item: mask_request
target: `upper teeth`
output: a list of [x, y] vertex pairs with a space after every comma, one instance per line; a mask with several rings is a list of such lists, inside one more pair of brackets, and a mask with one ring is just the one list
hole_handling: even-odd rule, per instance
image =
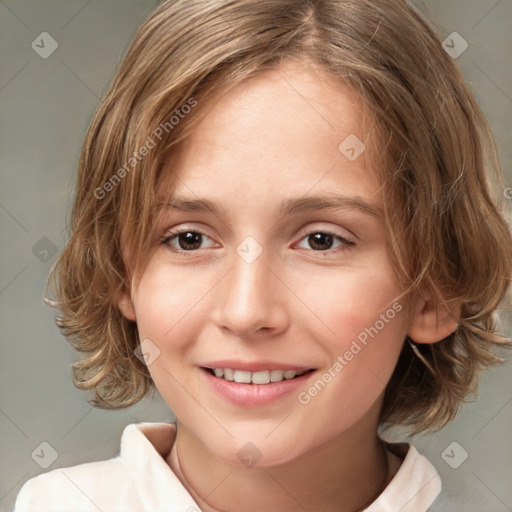
[[240, 383], [267, 384], [271, 382], [279, 382], [285, 379], [291, 379], [299, 375], [305, 374], [308, 370], [299, 370], [301, 371], [291, 370], [284, 371], [282, 370], [268, 370], [253, 372], [239, 370], [235, 370], [228, 368], [212, 368], [216, 377], [223, 378], [228, 381], [234, 381]]

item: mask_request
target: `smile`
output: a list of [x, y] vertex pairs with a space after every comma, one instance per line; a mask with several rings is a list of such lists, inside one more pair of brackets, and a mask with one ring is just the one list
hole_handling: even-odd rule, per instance
[[228, 368], [203, 368], [213, 376], [229, 382], [233, 382], [245, 384], [251, 384], [262, 385], [280, 382], [284, 380], [290, 380], [315, 370], [310, 369], [310, 370], [264, 370], [254, 372]]
[[[257, 364], [249, 363], [237, 363], [238, 368], [233, 368], [219, 363], [199, 367], [208, 387], [216, 396], [237, 406], [248, 407], [257, 407], [266, 406], [298, 393], [315, 374], [316, 370], [302, 367], [288, 368], [284, 365], [272, 364], [261, 362]], [[240, 366], [246, 366], [241, 370]]]

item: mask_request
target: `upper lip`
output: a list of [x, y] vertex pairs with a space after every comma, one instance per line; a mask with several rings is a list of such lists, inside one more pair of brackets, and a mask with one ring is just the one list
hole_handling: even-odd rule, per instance
[[200, 366], [213, 369], [216, 368], [227, 368], [235, 370], [239, 370], [253, 372], [268, 370], [291, 370], [300, 371], [314, 369], [308, 366], [297, 365], [282, 363], [274, 361], [251, 361], [253, 362], [236, 360], [218, 360], [216, 361], [209, 361], [202, 364]]

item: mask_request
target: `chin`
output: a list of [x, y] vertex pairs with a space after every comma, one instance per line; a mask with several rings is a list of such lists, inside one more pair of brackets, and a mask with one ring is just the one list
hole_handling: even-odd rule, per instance
[[241, 468], [249, 468], [253, 467], [262, 468], [271, 468], [285, 464], [299, 457], [303, 454], [305, 449], [303, 445], [300, 446], [300, 451], [296, 450], [299, 446], [298, 442], [283, 443], [282, 440], [276, 439], [273, 442], [263, 436], [258, 438], [255, 436], [252, 441], [242, 441], [236, 440], [229, 446], [225, 446], [226, 450], [219, 451], [220, 446], [216, 445], [214, 450], [210, 451], [215, 457], [223, 460], [229, 464]]

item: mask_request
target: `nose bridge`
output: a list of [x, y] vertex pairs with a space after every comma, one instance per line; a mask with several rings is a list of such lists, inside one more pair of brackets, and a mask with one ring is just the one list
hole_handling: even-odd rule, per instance
[[270, 267], [270, 260], [268, 254], [258, 242], [251, 237], [247, 237], [236, 248], [230, 261], [230, 269], [220, 290], [220, 296], [217, 302], [217, 321], [221, 327], [227, 327], [235, 333], [247, 335], [257, 331], [263, 327], [274, 330], [281, 327], [284, 319], [283, 305], [278, 297], [276, 279]]

